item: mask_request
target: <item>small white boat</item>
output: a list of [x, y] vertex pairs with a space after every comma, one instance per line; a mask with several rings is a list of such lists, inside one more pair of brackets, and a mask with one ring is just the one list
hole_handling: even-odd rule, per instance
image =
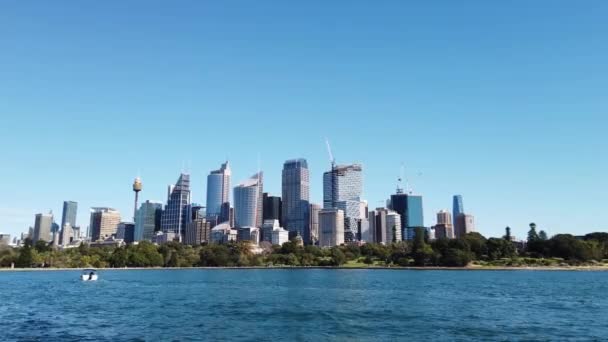
[[97, 281], [98, 279], [98, 275], [96, 270], [94, 269], [84, 269], [81, 275], [81, 280], [84, 281]]

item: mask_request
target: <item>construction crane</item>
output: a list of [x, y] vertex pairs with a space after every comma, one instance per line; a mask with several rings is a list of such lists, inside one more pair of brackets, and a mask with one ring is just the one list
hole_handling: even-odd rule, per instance
[[402, 194], [403, 192], [403, 188], [402, 184], [404, 176], [404, 166], [402, 162], [400, 169], [400, 175], [398, 179], [396, 180], [398, 180], [396, 192], [398, 194]]
[[329, 156], [330, 161], [332, 168], [332, 170], [335, 166], [335, 159], [332, 153], [330, 144], [328, 139], [326, 138], [325, 140], [327, 149]]

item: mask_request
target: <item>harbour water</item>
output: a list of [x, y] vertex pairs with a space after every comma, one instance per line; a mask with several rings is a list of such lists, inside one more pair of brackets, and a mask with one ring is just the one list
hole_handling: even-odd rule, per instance
[[322, 269], [268, 270], [230, 269], [194, 270], [101, 270], [98, 282], [80, 282], [79, 271], [18, 272], [0, 272], [0, 341], [272, 341], [283, 340], [306, 341], [430, 341], [606, 340], [608, 336], [608, 272], [544, 271], [424, 271], [402, 270], [326, 270]]

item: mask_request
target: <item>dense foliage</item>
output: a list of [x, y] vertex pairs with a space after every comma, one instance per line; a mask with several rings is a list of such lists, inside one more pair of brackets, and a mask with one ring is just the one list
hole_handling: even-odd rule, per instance
[[368, 243], [361, 246], [349, 245], [330, 248], [321, 248], [313, 246], [300, 246], [295, 242], [287, 242], [282, 246], [262, 244], [262, 253], [254, 254], [248, 242], [188, 246], [173, 242], [158, 246], [147, 242], [121, 247], [90, 247], [83, 245], [77, 248], [57, 250], [40, 241], [33, 245], [29, 239], [21, 248], [0, 248], [0, 267], [60, 267], [71, 268], [94, 267], [187, 267], [202, 266], [207, 267], [282, 266], [428, 266], [462, 267], [474, 262], [483, 265], [518, 266], [527, 265], [549, 265], [596, 263], [608, 258], [608, 233], [592, 233], [580, 238], [565, 234], [560, 234], [548, 239], [544, 231], [537, 234], [532, 223], [526, 246], [511, 242], [508, 232], [503, 238], [486, 238], [478, 233], [470, 233], [459, 239], [440, 239], [429, 242], [422, 229], [418, 231], [414, 240], [405, 242], [396, 242], [386, 245]]

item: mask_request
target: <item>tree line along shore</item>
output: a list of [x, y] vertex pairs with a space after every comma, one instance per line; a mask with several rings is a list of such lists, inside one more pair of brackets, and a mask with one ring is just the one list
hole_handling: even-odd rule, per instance
[[282, 246], [264, 245], [260, 253], [254, 253], [249, 242], [239, 242], [190, 246], [174, 242], [158, 245], [146, 242], [119, 247], [89, 247], [86, 243], [74, 248], [58, 250], [40, 240], [34, 244], [27, 239], [22, 247], [0, 247], [0, 268], [78, 268], [93, 267], [97, 268], [196, 267], [365, 267], [438, 267], [501, 268], [534, 267], [544, 268], [591, 267], [599, 268], [608, 267], [608, 233], [591, 233], [581, 237], [561, 233], [550, 238], [531, 231], [525, 244], [513, 243], [508, 236], [501, 238], [486, 238], [478, 233], [470, 233], [459, 239], [441, 239], [429, 241], [422, 231], [413, 240], [395, 242], [386, 245], [369, 243], [361, 245], [345, 245], [328, 248], [321, 248], [314, 246], [302, 246], [297, 240], [286, 242]]

